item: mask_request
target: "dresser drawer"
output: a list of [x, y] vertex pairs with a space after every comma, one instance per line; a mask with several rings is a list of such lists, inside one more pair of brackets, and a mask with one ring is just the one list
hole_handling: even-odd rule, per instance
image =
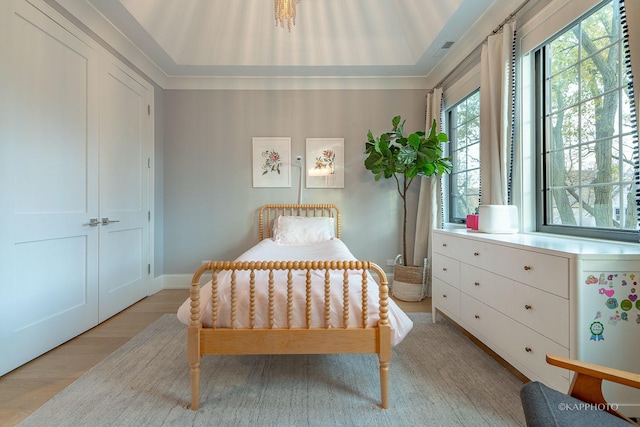
[[461, 293], [461, 305], [466, 308], [462, 312], [462, 320], [477, 336], [481, 340], [518, 369], [523, 370], [523, 374], [539, 379], [552, 386], [567, 389], [569, 375], [568, 371], [549, 365], [546, 361], [546, 354], [555, 354], [568, 357], [569, 353], [567, 348], [521, 324], [516, 321], [463, 293]]
[[443, 311], [443, 312], [457, 321], [460, 317], [460, 290], [451, 286], [444, 282], [436, 278], [433, 279], [432, 298], [432, 304], [435, 309]]
[[465, 264], [461, 264], [461, 288], [463, 292], [545, 336], [566, 347], [569, 347], [569, 301], [558, 296], [515, 281], [499, 275]]
[[463, 247], [468, 239], [461, 237], [435, 231], [433, 235], [433, 247], [432, 249], [434, 253], [438, 253], [453, 258], [458, 258]]
[[457, 257], [463, 262], [498, 274], [549, 292], [564, 298], [568, 298], [569, 268], [569, 262], [568, 258], [519, 249], [498, 244], [469, 240], [467, 245], [461, 250]]
[[514, 357], [517, 362], [525, 366], [531, 370], [549, 385], [557, 387], [562, 390], [567, 388], [569, 379], [569, 372], [551, 365], [546, 362], [546, 354], [553, 354], [565, 357], [569, 357], [569, 349], [553, 341], [514, 321], [510, 327], [510, 334], [514, 335], [503, 347], [507, 352]]
[[569, 262], [568, 258], [517, 249], [501, 246], [497, 246], [493, 254], [496, 261], [493, 271], [518, 281], [546, 291], [564, 298], [568, 298], [569, 291], [568, 287], [569, 279]]
[[482, 268], [491, 270], [496, 261], [495, 256], [495, 245], [485, 241], [481, 241], [470, 239], [466, 239], [463, 245], [459, 245], [459, 251], [456, 257], [460, 259], [462, 262]]
[[460, 286], [460, 261], [443, 255], [435, 252], [432, 257], [432, 275], [442, 280], [452, 286], [459, 288]]

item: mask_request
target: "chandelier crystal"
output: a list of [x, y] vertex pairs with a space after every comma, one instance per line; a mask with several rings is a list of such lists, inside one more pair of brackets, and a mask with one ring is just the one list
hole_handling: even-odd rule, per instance
[[301, 0], [274, 0], [275, 16], [276, 26], [285, 27], [285, 22], [287, 28], [289, 32], [291, 32], [292, 22], [295, 26], [296, 6]]

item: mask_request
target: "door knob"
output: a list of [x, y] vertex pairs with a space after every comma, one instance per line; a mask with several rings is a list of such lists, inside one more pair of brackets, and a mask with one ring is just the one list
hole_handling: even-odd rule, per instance
[[103, 225], [107, 225], [111, 223], [121, 222], [118, 220], [111, 220], [108, 218], [102, 218], [101, 223]]

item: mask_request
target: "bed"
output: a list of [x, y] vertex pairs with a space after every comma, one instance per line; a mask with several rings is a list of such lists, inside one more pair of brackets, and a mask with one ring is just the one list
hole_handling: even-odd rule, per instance
[[[375, 263], [357, 260], [341, 240], [341, 219], [338, 207], [332, 204], [268, 204], [259, 209], [259, 242], [233, 261], [212, 261], [201, 266], [193, 275], [189, 297], [178, 310], [178, 318], [187, 325], [187, 356], [190, 367], [191, 393], [191, 408], [196, 411], [199, 406], [200, 372], [200, 357], [209, 354], [227, 355], [250, 354], [324, 354], [369, 353], [379, 355], [381, 408], [389, 408], [388, 389], [391, 348], [402, 340], [414, 325], [407, 315], [389, 298], [387, 278], [383, 270]], [[207, 284], [201, 284], [209, 275], [211, 279]]]

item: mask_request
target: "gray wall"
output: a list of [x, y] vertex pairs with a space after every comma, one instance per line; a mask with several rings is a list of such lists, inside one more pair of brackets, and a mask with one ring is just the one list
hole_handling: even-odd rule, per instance
[[[299, 168], [292, 168], [292, 188], [252, 188], [252, 137], [263, 136], [291, 137], [292, 157], [298, 154], [305, 155], [305, 139], [309, 137], [339, 137], [345, 140], [345, 189], [302, 189], [302, 203], [335, 203], [340, 206], [343, 220], [342, 238], [357, 258], [371, 260], [390, 270], [384, 264], [401, 250], [401, 200], [397, 192], [395, 180], [374, 181], [372, 174], [363, 167], [364, 145], [369, 128], [376, 135], [390, 129], [393, 115], [402, 115], [407, 121], [405, 131], [424, 130], [425, 90], [225, 91], [188, 90], [166, 90], [164, 94], [163, 153], [156, 152], [156, 161], [163, 159], [163, 194], [155, 199], [164, 201], [163, 234], [156, 232], [156, 239], [163, 238], [163, 269], [165, 274], [193, 273], [203, 259], [233, 259], [257, 242], [257, 208], [264, 203], [296, 203]], [[412, 188], [409, 200], [411, 207], [409, 231], [411, 248], [415, 226], [415, 208], [419, 186], [416, 182]], [[156, 240], [156, 256], [159, 248]]]

